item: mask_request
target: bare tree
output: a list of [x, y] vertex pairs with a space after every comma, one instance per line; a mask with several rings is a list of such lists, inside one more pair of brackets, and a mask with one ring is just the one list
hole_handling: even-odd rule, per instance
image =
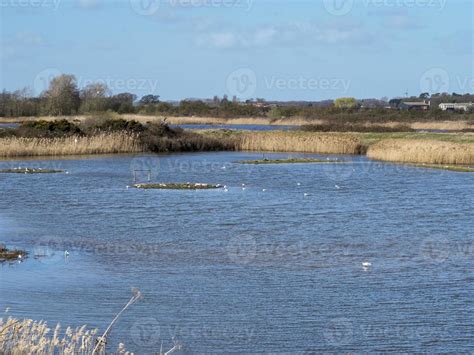
[[78, 111], [80, 103], [80, 98], [75, 76], [64, 74], [52, 79], [47, 90], [42, 94], [47, 100], [47, 113], [53, 115], [69, 115]]

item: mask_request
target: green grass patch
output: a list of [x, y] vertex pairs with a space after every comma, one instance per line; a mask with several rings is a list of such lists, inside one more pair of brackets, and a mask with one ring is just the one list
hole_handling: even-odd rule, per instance
[[469, 166], [451, 165], [447, 165], [427, 164], [408, 164], [415, 167], [431, 169], [445, 170], [459, 172], [469, 172], [473, 173], [474, 171], [474, 167]]
[[64, 171], [62, 170], [56, 170], [37, 168], [15, 168], [11, 169], [0, 169], [0, 173], [6, 173], [27, 174], [45, 174], [60, 173], [64, 173]]
[[134, 188], [141, 189], [162, 189], [183, 190], [199, 190], [212, 189], [216, 189], [222, 186], [218, 184], [194, 183], [148, 183], [146, 184], [137, 184], [133, 185]]
[[288, 164], [309, 163], [342, 163], [345, 161], [333, 160], [328, 160], [309, 158], [299, 158], [277, 159], [269, 159], [263, 158], [265, 159], [253, 160], [248, 160], [240, 161], [237, 163], [244, 164], [252, 164], [256, 165], [265, 164]]

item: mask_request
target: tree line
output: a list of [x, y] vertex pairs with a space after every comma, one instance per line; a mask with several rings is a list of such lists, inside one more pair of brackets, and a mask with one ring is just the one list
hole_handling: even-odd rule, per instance
[[37, 97], [29, 95], [26, 89], [13, 92], [3, 91], [0, 95], [0, 117], [43, 116], [62, 116], [108, 112], [115, 112], [120, 114], [133, 113], [149, 115], [182, 116], [203, 116], [229, 118], [238, 117], [268, 117], [274, 119], [280, 119], [289, 117], [320, 118], [339, 116], [345, 117], [349, 114], [357, 116], [362, 110], [366, 116], [368, 108], [375, 114], [379, 114], [388, 108], [397, 109], [402, 101], [413, 101], [430, 100], [432, 105], [429, 113], [411, 113], [410, 115], [426, 115], [439, 114], [437, 109], [440, 102], [474, 102], [474, 95], [467, 94], [463, 95], [442, 93], [431, 95], [423, 92], [419, 97], [387, 99], [379, 100], [375, 99], [357, 100], [353, 98], [342, 98], [315, 103], [270, 103], [261, 98], [254, 101], [239, 102], [235, 96], [231, 101], [225, 95], [222, 99], [216, 96], [211, 100], [184, 100], [176, 105], [160, 101], [159, 95], [148, 94], [137, 100], [137, 95], [126, 92], [113, 95], [104, 83], [92, 83], [79, 90], [75, 75], [64, 74], [51, 79], [48, 88]]

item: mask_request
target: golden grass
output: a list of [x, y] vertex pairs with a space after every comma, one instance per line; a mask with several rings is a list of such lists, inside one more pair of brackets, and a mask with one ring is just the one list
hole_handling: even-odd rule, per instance
[[105, 133], [94, 136], [86, 137], [80, 137], [76, 136], [63, 138], [26, 138], [10, 137], [0, 139], [0, 157], [33, 156], [79, 155], [90, 154], [132, 153], [142, 152], [143, 148], [139, 143], [136, 135], [124, 133]]
[[383, 140], [369, 147], [367, 154], [369, 158], [373, 159], [396, 162], [434, 164], [458, 164], [463, 165], [474, 164], [474, 144], [470, 143], [464, 144], [442, 141], [430, 140], [415, 140], [407, 139], [401, 140], [390, 139]]
[[[87, 330], [85, 326], [75, 328], [67, 327], [63, 333], [60, 324], [57, 325], [52, 333], [46, 322], [40, 321], [34, 321], [30, 319], [20, 320], [10, 317], [5, 320], [0, 319], [0, 354], [20, 355], [27, 354], [75, 354], [86, 355], [93, 354], [96, 345], [97, 333], [97, 329]], [[126, 351], [125, 347], [121, 342], [115, 354], [132, 354]], [[100, 355], [105, 354], [105, 350], [102, 349], [94, 353]]]
[[241, 134], [236, 147], [237, 150], [259, 151], [271, 151], [276, 152], [280, 151], [289, 152], [315, 153], [330, 154], [360, 154], [362, 148], [361, 141], [353, 135], [347, 134], [324, 134], [309, 132], [286, 132], [282, 131], [264, 132], [252, 132], [248, 131]]

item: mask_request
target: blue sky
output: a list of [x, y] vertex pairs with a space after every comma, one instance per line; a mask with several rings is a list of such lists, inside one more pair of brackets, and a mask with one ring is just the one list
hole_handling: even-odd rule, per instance
[[107, 82], [113, 93], [132, 92], [140, 96], [149, 93], [159, 94], [165, 101], [193, 97], [203, 98], [226, 94], [244, 99], [255, 97], [280, 100], [320, 100], [347, 96], [379, 98], [401, 96], [406, 92], [417, 96], [421, 91], [440, 92], [474, 92], [473, 45], [473, 6], [470, 0], [293, 0], [282, 1], [246, 0], [0, 0], [1, 22], [1, 88], [13, 90], [28, 86], [33, 94], [43, 90], [49, 78], [59, 73], [70, 73], [76, 75], [80, 87], [95, 81]]

